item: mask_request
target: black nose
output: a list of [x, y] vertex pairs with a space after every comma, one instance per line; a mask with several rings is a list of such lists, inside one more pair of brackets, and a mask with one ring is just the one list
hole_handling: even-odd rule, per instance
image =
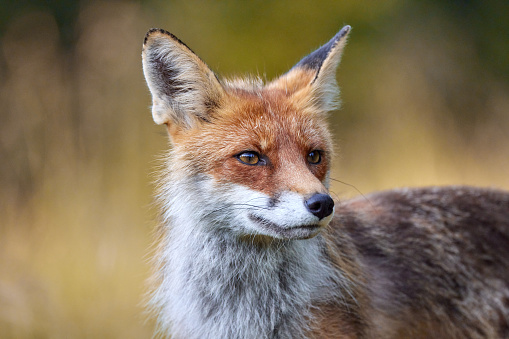
[[328, 216], [333, 212], [334, 202], [331, 197], [327, 194], [315, 194], [305, 201], [305, 204], [308, 210], [314, 215], [321, 219]]

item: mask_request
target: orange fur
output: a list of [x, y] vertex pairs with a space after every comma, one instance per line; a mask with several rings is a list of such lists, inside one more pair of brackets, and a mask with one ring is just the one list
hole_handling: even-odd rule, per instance
[[[301, 60], [287, 73], [265, 85], [257, 79], [222, 81], [185, 45], [170, 33], [157, 29], [149, 31], [145, 40], [143, 55], [144, 72], [153, 97], [152, 113], [156, 123], [166, 124], [174, 149], [169, 153], [168, 170], [161, 181], [160, 196], [165, 222], [157, 276], [159, 280], [151, 302], [157, 311], [162, 333], [177, 338], [340, 338], [344, 339], [504, 338], [509, 336], [509, 251], [509, 193], [462, 187], [393, 190], [343, 202], [334, 202], [328, 192], [329, 173], [333, 155], [331, 136], [326, 125], [326, 113], [337, 107], [336, 69], [350, 28], [346, 26], [327, 43]], [[261, 161], [253, 163], [242, 160], [246, 153]], [[321, 161], [313, 161], [313, 151], [321, 155]]]
[[[327, 192], [324, 186], [330, 162], [332, 147], [324, 116], [304, 111], [295, 106], [281, 90], [266, 90], [256, 94], [238, 90], [230, 91], [220, 107], [211, 118], [212, 123], [206, 129], [198, 128], [187, 130], [178, 129], [172, 130], [170, 125], [170, 134], [174, 143], [186, 150], [188, 157], [193, 159], [192, 163], [203, 172], [211, 174], [220, 182], [231, 182], [246, 185], [251, 188], [271, 195], [278, 191], [287, 189], [304, 194]], [[240, 163], [234, 156], [246, 150], [256, 151], [267, 156], [270, 161], [269, 166], [253, 166], [246, 170], [246, 165]], [[305, 162], [306, 156], [309, 152], [316, 149], [323, 150], [323, 157], [320, 164], [311, 166]]]

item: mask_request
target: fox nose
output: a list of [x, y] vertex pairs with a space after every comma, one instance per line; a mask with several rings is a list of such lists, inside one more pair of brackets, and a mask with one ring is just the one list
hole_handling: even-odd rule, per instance
[[332, 198], [327, 194], [322, 194], [318, 193], [313, 195], [305, 201], [305, 205], [309, 212], [310, 212], [314, 215], [320, 219], [329, 216], [333, 212], [334, 202]]

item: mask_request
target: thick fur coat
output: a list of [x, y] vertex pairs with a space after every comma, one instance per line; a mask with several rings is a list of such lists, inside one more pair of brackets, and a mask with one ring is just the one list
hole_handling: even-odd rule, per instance
[[143, 48], [143, 68], [153, 100], [152, 114], [156, 123], [166, 125], [172, 145], [159, 180], [158, 199], [162, 212], [155, 278], [150, 305], [158, 320], [158, 335], [177, 338], [509, 338], [509, 192], [465, 187], [406, 189], [377, 193], [348, 201], [333, 201], [328, 194], [330, 166], [334, 154], [325, 116], [339, 104], [335, 75], [350, 27], [346, 26], [327, 43], [303, 59], [284, 75], [264, 85], [259, 79], [222, 81], [180, 40], [166, 31], [155, 29], [148, 31]]

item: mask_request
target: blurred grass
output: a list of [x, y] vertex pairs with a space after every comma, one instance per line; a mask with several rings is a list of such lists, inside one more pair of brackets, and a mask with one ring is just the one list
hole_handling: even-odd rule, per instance
[[[146, 260], [156, 213], [151, 209], [151, 175], [157, 155], [167, 147], [164, 129], [153, 125], [149, 109], [150, 99], [141, 70], [141, 43], [148, 27], [162, 27], [178, 35], [221, 75], [256, 73], [269, 79], [288, 70], [299, 59], [332, 36], [345, 23], [354, 28], [338, 76], [342, 91], [343, 109], [330, 116], [339, 152], [332, 176], [355, 186], [362, 192], [402, 186], [441, 184], [465, 184], [509, 188], [509, 61], [506, 57], [509, 43], [506, 20], [499, 15], [506, 7], [498, 1], [447, 2], [427, 1], [273, 1], [171, 1], [154, 0], [141, 2], [129, 1], [80, 1], [18, 2], [9, 17], [0, 17], [0, 338], [150, 338], [153, 326], [143, 315], [142, 298], [149, 267]], [[349, 186], [334, 184], [333, 191], [342, 197], [359, 194]]]

